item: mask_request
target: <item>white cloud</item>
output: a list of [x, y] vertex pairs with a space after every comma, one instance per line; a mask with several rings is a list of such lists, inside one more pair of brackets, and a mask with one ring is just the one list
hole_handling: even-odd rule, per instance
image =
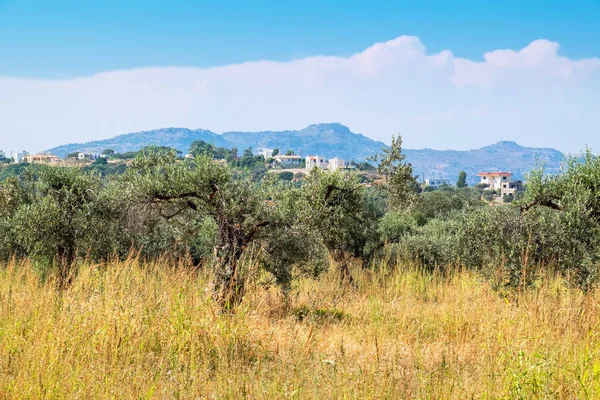
[[315, 122], [341, 121], [352, 129], [386, 142], [393, 133], [402, 132], [407, 147], [472, 148], [509, 138], [528, 145], [554, 146], [567, 151], [578, 151], [587, 144], [600, 149], [599, 129], [600, 91], [600, 59], [573, 60], [559, 55], [557, 43], [539, 39], [520, 50], [497, 50], [486, 53], [481, 61], [456, 58], [450, 50], [430, 55], [417, 37], [402, 36], [387, 42], [378, 43], [350, 57], [318, 56], [286, 62], [259, 61], [213, 68], [148, 68], [100, 73], [94, 76], [67, 80], [40, 80], [0, 77], [0, 149], [13, 150], [24, 148], [38, 150], [65, 143], [111, 137], [123, 133], [170, 126], [200, 127], [217, 131], [301, 128]]

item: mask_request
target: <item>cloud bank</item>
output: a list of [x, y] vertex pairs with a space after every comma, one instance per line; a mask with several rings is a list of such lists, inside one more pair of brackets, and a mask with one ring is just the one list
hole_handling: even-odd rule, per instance
[[574, 60], [559, 55], [559, 44], [546, 40], [537, 40], [520, 50], [496, 50], [484, 54], [482, 60], [471, 60], [457, 57], [449, 50], [431, 54], [417, 37], [402, 36], [386, 42], [378, 43], [350, 57], [317, 56], [286, 62], [261, 61], [211, 68], [175, 67], [153, 67], [100, 73], [92, 76], [65, 80], [46, 80], [0, 77], [0, 149], [36, 151], [61, 144], [107, 138], [123, 133], [173, 126], [210, 129], [214, 131], [295, 129], [319, 122], [340, 122], [377, 140], [388, 141], [392, 134], [401, 133], [408, 148], [468, 149], [508, 139], [527, 145], [554, 147], [566, 151], [576, 152], [588, 145], [600, 152], [600, 58]]

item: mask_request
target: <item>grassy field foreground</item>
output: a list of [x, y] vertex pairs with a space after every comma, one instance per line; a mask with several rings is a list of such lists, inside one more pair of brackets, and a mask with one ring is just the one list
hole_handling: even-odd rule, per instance
[[252, 286], [243, 305], [233, 315], [219, 314], [206, 289], [208, 280], [204, 274], [158, 264], [142, 265], [132, 260], [103, 266], [84, 266], [70, 288], [60, 294], [51, 282], [42, 284], [29, 265], [9, 266], [0, 270], [0, 398], [84, 398], [383, 398], [600, 398], [600, 293], [587, 294], [566, 287], [560, 279], [550, 279], [542, 286], [503, 299], [473, 272], [455, 272], [446, 276], [421, 273], [414, 269], [397, 269], [393, 272], [354, 271], [357, 288], [342, 290], [333, 272], [316, 281], [300, 280], [286, 306], [276, 291], [260, 285]]

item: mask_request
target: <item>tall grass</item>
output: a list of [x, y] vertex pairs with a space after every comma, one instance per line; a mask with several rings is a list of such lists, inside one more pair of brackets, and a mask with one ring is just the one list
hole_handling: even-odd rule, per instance
[[243, 304], [232, 314], [221, 314], [207, 291], [209, 276], [163, 262], [146, 265], [132, 258], [124, 262], [82, 266], [68, 290], [58, 291], [52, 279], [42, 283], [29, 264], [12, 264], [0, 269], [0, 398], [82, 398], [143, 398], [458, 398], [600, 398], [600, 293], [586, 293], [567, 287], [560, 278], [549, 277], [536, 287], [503, 298], [471, 271], [427, 273], [411, 267], [353, 271], [356, 286], [342, 288], [334, 271], [317, 280], [300, 280], [287, 300], [263, 282], [251, 286]]

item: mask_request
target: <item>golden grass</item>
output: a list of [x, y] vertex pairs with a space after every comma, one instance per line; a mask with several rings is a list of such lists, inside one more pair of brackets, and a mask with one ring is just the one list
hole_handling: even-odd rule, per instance
[[420, 273], [416, 268], [396, 269], [392, 272], [354, 271], [357, 287], [342, 291], [333, 272], [316, 281], [301, 280], [286, 305], [277, 291], [258, 285], [251, 287], [244, 303], [233, 315], [220, 314], [208, 294], [205, 274], [159, 264], [143, 265], [133, 260], [101, 266], [83, 266], [70, 288], [60, 294], [51, 282], [42, 284], [29, 265], [10, 265], [0, 270], [0, 398], [71, 398], [159, 399], [182, 398], [458, 398], [600, 398], [600, 294], [569, 289], [559, 278], [551, 278], [539, 287], [504, 300], [474, 273], [465, 271], [444, 275]]

